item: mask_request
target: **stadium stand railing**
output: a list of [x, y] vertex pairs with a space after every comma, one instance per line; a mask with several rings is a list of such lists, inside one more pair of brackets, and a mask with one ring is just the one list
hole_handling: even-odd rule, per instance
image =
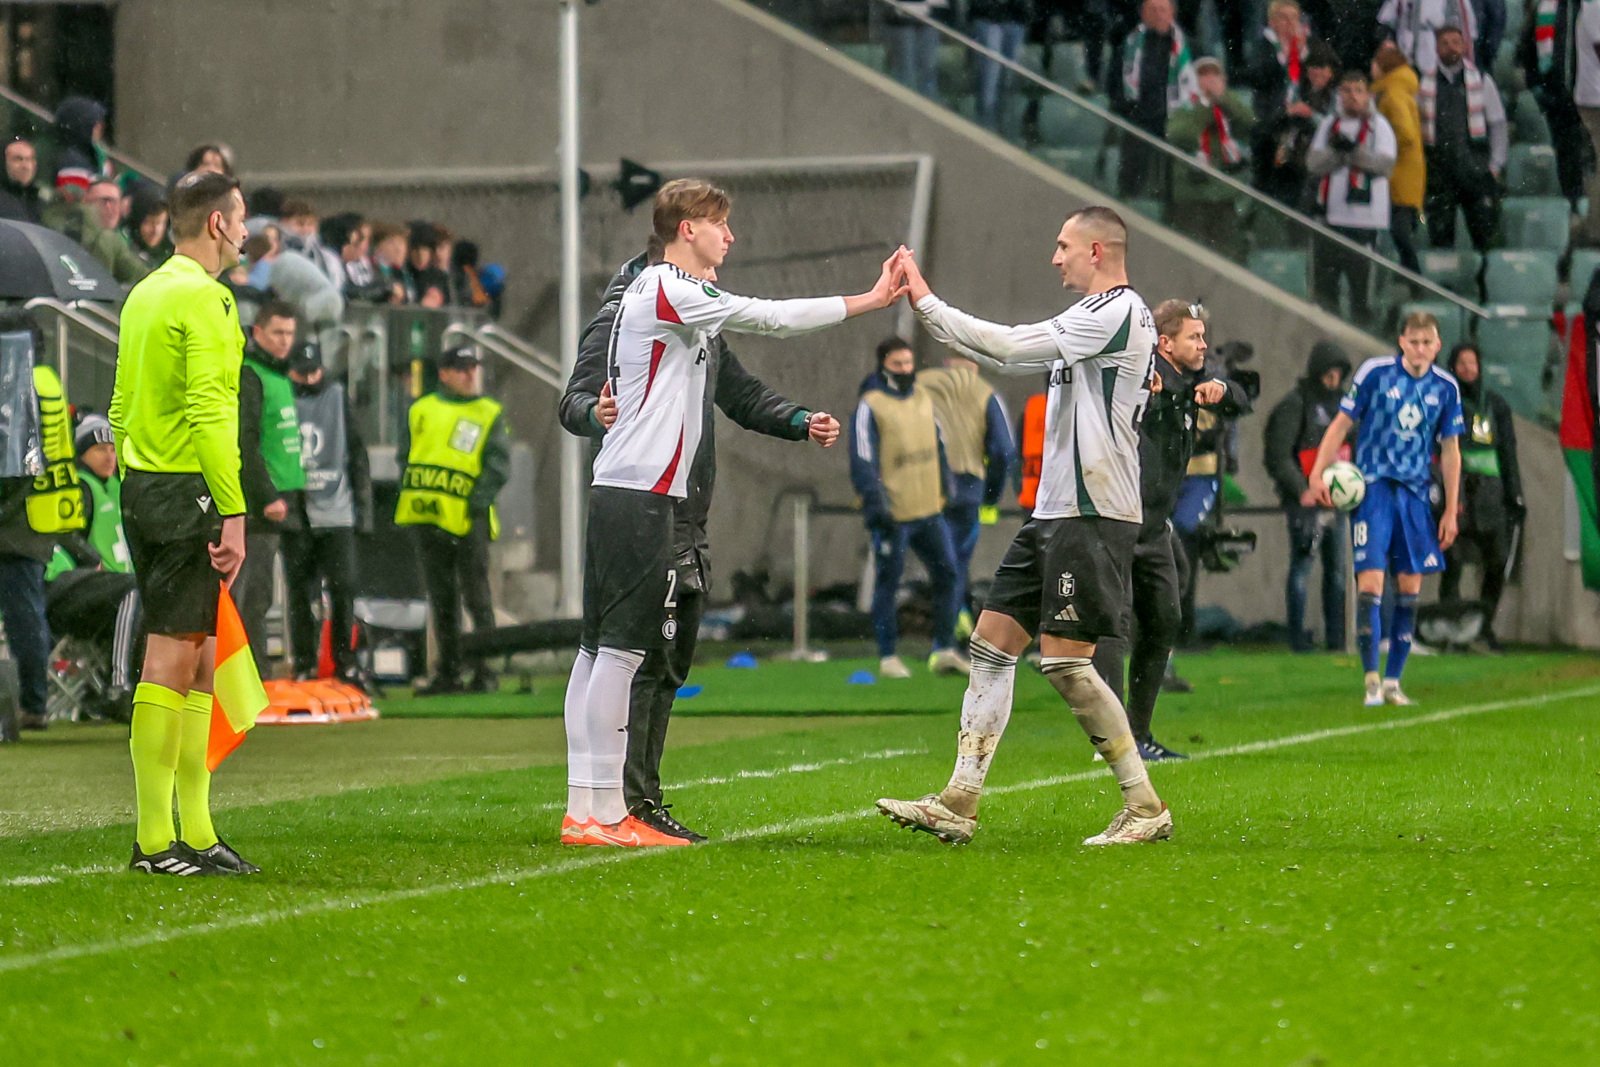
[[[1169, 185], [1152, 183], [1119, 202], [1247, 268], [1266, 283], [1317, 304], [1377, 337], [1391, 337], [1403, 313], [1416, 307], [1437, 313], [1446, 336], [1515, 347], [1488, 354], [1520, 383], [1510, 398], [1519, 413], [1552, 424], [1556, 406], [1549, 354], [1561, 339], [1548, 322], [1562, 292], [1581, 297], [1595, 264], [1574, 254], [1569, 286], [1551, 273], [1567, 238], [1568, 206], [1555, 193], [1554, 159], [1542, 114], [1517, 79], [1501, 77], [1514, 133], [1502, 222], [1503, 247], [1482, 258], [1466, 244], [1466, 228], [1458, 223], [1456, 249], [1429, 249], [1422, 233], [1422, 273], [1411, 273], [1396, 261], [1385, 231], [1376, 250], [1367, 250], [1229, 174], [1222, 173], [1112, 113], [1107, 96], [1083, 93], [1084, 67], [1077, 47], [1056, 46], [1053, 71], [1045, 74], [1041, 46], [1027, 43], [1013, 62], [943, 21], [893, 0], [799, 5], [769, 0], [749, 0], [888, 79], [893, 58], [884, 29], [888, 16], [933, 27], [940, 36], [936, 93], [928, 98], [976, 124], [974, 89], [980, 62], [998, 63], [1009, 81], [992, 134], [1099, 190], [1116, 190], [1120, 159], [1132, 143], [1161, 158], [1171, 174], [1199, 195], [1174, 196]], [[1314, 284], [1317, 259], [1328, 254], [1363, 257], [1371, 270], [1368, 292], [1329, 299]], [[1484, 291], [1478, 286], [1483, 259], [1489, 260]], [[1496, 264], [1495, 256], [1508, 257], [1516, 265]], [[1507, 322], [1489, 329], [1496, 317]]]

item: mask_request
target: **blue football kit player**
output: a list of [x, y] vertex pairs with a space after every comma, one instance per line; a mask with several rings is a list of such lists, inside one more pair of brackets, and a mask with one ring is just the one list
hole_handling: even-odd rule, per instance
[[[1355, 461], [1366, 482], [1366, 493], [1350, 520], [1358, 590], [1357, 635], [1365, 676], [1365, 706], [1413, 704], [1400, 688], [1400, 680], [1411, 645], [1422, 575], [1444, 569], [1444, 552], [1456, 539], [1461, 460], [1458, 440], [1464, 429], [1459, 387], [1454, 378], [1434, 365], [1441, 343], [1434, 316], [1419, 312], [1406, 317], [1397, 355], [1370, 359], [1360, 367], [1319, 447], [1303, 502], [1306, 506], [1332, 506], [1322, 475], [1353, 426], [1357, 428]], [[1386, 570], [1395, 573], [1397, 595], [1392, 619], [1389, 652], [1382, 679], [1378, 672], [1378, 648], [1382, 630], [1380, 610]], [[1435, 529], [1429, 502], [1432, 458], [1437, 441], [1445, 496], [1443, 514]]]

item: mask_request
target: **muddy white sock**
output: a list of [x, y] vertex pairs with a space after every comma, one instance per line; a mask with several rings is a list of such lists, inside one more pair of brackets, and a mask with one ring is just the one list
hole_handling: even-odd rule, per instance
[[941, 802], [958, 814], [975, 818], [985, 779], [1012, 710], [1016, 657], [1006, 654], [978, 635], [973, 635], [970, 642], [971, 670], [962, 708], [957, 760], [949, 783], [940, 795]]
[[1046, 657], [1041, 660], [1041, 670], [1070, 706], [1076, 719], [1113, 772], [1121, 788], [1126, 805], [1140, 816], [1153, 816], [1161, 810], [1161, 801], [1151, 785], [1128, 724], [1126, 713], [1111, 690], [1094, 670], [1091, 659], [1084, 657]]

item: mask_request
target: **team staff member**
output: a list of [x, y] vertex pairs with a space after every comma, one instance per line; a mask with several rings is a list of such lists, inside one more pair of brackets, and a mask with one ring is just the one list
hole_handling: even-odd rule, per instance
[[[8, 478], [0, 489], [0, 606], [12, 658], [16, 661], [20, 691], [18, 724], [22, 729], [41, 730], [47, 728], [48, 664], [52, 641], [46, 613], [45, 571], [59, 537], [83, 529], [86, 521], [75, 458], [68, 406], [60, 380], [52, 368], [42, 365], [32, 368], [33, 395], [36, 403], [43, 468], [29, 477]], [[33, 352], [38, 351], [39, 331], [30, 318], [18, 317], [0, 325], [0, 334]]]
[[[139, 823], [130, 868], [155, 875], [246, 874], [258, 871], [216, 835], [209, 809], [210, 776], [205, 759], [211, 716], [219, 578], [232, 583], [245, 560], [245, 500], [240, 483], [239, 388], [244, 342], [233, 295], [216, 278], [236, 264], [246, 235], [244, 202], [237, 179], [211, 172], [190, 172], [176, 181], [169, 199], [176, 253], [131, 290], [123, 307], [114, 391], [109, 413], [123, 475], [124, 524], [144, 612], [148, 640], [141, 682], [134, 694], [131, 745]], [[175, 834], [172, 812], [174, 786], [183, 836]]]
[[[420, 397], [410, 408], [398, 452], [406, 457], [395, 517], [396, 525], [414, 526], [440, 656], [432, 680], [417, 689], [419, 696], [463, 692], [460, 615], [463, 602], [477, 632], [494, 627], [494, 617], [488, 580], [490, 543], [498, 533], [493, 501], [509, 477], [510, 446], [501, 403], [481, 395], [482, 353], [476, 345], [463, 345], [444, 351], [437, 359], [439, 389]], [[494, 677], [480, 661], [474, 661], [468, 689], [479, 693], [493, 689]]]
[[1453, 347], [1447, 364], [1460, 389], [1465, 430], [1461, 440], [1462, 486], [1462, 510], [1458, 543], [1445, 551], [1445, 570], [1441, 578], [1440, 599], [1447, 602], [1459, 599], [1462, 569], [1471, 551], [1475, 548], [1481, 572], [1480, 596], [1486, 615], [1482, 640], [1492, 652], [1502, 650], [1493, 628], [1511, 551], [1512, 530], [1525, 519], [1513, 416], [1507, 400], [1484, 385], [1479, 351], [1473, 344], [1464, 342]]
[[100, 414], [85, 415], [74, 434], [78, 460], [78, 470], [90, 525], [84, 533], [63, 536], [45, 573], [47, 607], [53, 630], [99, 641], [111, 638], [111, 677], [107, 691], [96, 695], [98, 714], [126, 721], [131, 710], [133, 670], [141, 625], [139, 599], [122, 518], [121, 479], [117, 471], [114, 438], [110, 423]]
[[956, 554], [956, 604], [967, 633], [971, 628], [971, 607], [968, 596], [970, 562], [978, 541], [981, 524], [995, 522], [995, 512], [1018, 458], [1004, 406], [992, 387], [979, 376], [975, 361], [949, 351], [942, 368], [930, 368], [917, 373], [917, 385], [931, 396], [944, 443], [946, 459], [952, 476], [952, 491], [944, 512]]
[[323, 582], [327, 584], [331, 609], [331, 646], [338, 679], [366, 690], [371, 681], [358, 666], [352, 644], [356, 535], [373, 532], [373, 507], [369, 460], [342, 383], [326, 380], [320, 345], [310, 341], [294, 349], [289, 366], [302, 442], [301, 458], [306, 480], [305, 491], [292, 496], [283, 534], [290, 650], [295, 678], [302, 680], [315, 677], [319, 645], [311, 604], [320, 602]]
[[295, 343], [296, 323], [293, 309], [281, 301], [272, 301], [261, 307], [251, 328], [251, 340], [244, 357], [245, 374], [240, 377], [240, 433], [241, 477], [249, 512], [246, 525], [246, 561], [233, 591], [255, 660], [264, 673], [268, 664], [266, 619], [273, 597], [274, 564], [279, 550], [281, 526], [288, 513], [289, 498], [304, 489], [306, 481], [301, 462], [301, 440], [292, 385], [287, 375], [288, 357]]
[[[1207, 374], [1205, 309], [1184, 301], [1166, 300], [1153, 311], [1157, 337], [1152, 396], [1140, 429], [1140, 473], [1143, 520], [1134, 550], [1129, 601], [1133, 622], [1125, 704], [1130, 727], [1144, 761], [1187, 758], [1153, 739], [1151, 725], [1164, 674], [1181, 626], [1182, 573], [1187, 565], [1171, 520], [1195, 443], [1201, 412], [1228, 419], [1248, 413], [1251, 405], [1243, 389], [1228, 380]], [[1124, 690], [1124, 657], [1130, 643], [1126, 636], [1101, 641], [1095, 649], [1095, 668], [1119, 696]]]
[[[664, 803], [659, 769], [673, 703], [692, 666], [702, 612], [711, 583], [707, 522], [716, 474], [713, 404], [742, 428], [786, 440], [812, 440], [827, 448], [837, 439], [841, 427], [829, 413], [808, 410], [782, 397], [748, 372], [719, 335], [709, 344], [702, 441], [690, 468], [687, 497], [674, 511], [673, 543], [678, 595], [676, 636], [662, 649], [649, 651], [631, 686], [623, 785], [629, 813], [657, 831], [696, 842], [705, 837], [681, 824]], [[614, 278], [600, 310], [584, 330], [576, 365], [560, 405], [560, 419], [569, 433], [599, 441], [616, 416], [616, 403], [605, 389], [606, 357], [623, 292], [648, 262], [643, 254], [626, 263]], [[593, 656], [597, 634], [584, 635], [585, 654]]]
[[931, 394], [918, 389], [914, 355], [907, 341], [894, 336], [877, 345], [877, 371], [867, 379], [852, 423], [850, 477], [860, 501], [873, 552], [875, 573], [871, 615], [880, 658], [879, 676], [888, 679], [910, 679], [911, 673], [897, 653], [898, 633], [896, 601], [907, 549], [915, 551], [928, 571], [932, 600], [932, 651], [928, 663], [934, 673], [966, 673], [970, 664], [952, 648], [958, 589], [955, 548], [943, 512], [950, 494], [948, 464]]

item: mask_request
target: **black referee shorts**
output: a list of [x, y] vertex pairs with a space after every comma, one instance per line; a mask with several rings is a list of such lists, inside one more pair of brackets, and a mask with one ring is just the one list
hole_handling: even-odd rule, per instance
[[220, 540], [222, 521], [202, 474], [165, 474], [129, 470], [124, 477], [121, 496], [125, 531], [143, 608], [145, 629], [150, 633], [168, 635], [215, 634], [219, 588], [222, 577], [210, 564], [209, 546]]
[[1029, 631], [1083, 642], [1125, 636], [1130, 569], [1140, 524], [1098, 517], [1077, 517], [1057, 519], [1030, 519], [1017, 534], [995, 574], [984, 609], [1008, 615]]
[[586, 646], [651, 651], [672, 642], [677, 636], [677, 573], [673, 553], [674, 501], [668, 496], [639, 490], [594, 486], [589, 497], [583, 605], [584, 611], [583, 642]]

